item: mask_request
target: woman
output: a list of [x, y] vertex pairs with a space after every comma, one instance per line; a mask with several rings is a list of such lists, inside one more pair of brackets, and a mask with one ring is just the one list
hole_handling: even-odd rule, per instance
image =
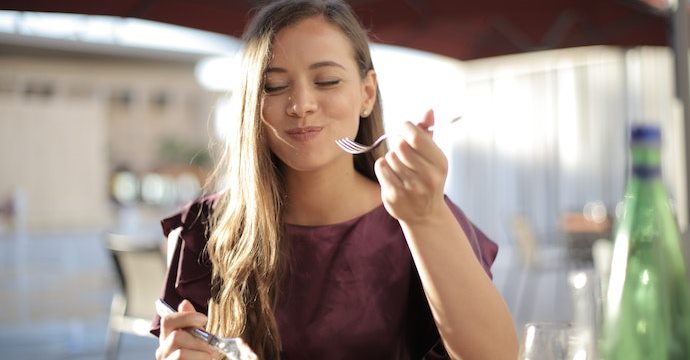
[[[367, 144], [382, 132], [382, 111], [376, 77], [368, 47], [366, 34], [344, 1], [288, 0], [273, 2], [258, 12], [246, 31], [241, 87], [233, 93], [237, 110], [221, 164], [215, 174], [219, 183], [227, 184], [227, 189], [196, 203], [163, 223], [166, 234], [176, 227], [182, 230], [164, 292], [164, 298], [181, 312], [162, 318], [157, 359], [210, 359], [214, 352], [204, 343], [182, 330], [188, 327], [206, 327], [210, 332], [225, 336], [241, 336], [261, 359], [419, 359], [423, 358], [514, 359], [518, 354], [512, 319], [500, 295], [491, 282], [489, 268], [498, 250], [443, 194], [448, 162], [427, 129], [435, 122], [431, 111], [417, 125], [407, 122], [389, 152], [383, 146], [367, 154], [353, 156], [336, 147], [334, 140], [346, 136]], [[153, 331], [158, 333], [158, 318]]]

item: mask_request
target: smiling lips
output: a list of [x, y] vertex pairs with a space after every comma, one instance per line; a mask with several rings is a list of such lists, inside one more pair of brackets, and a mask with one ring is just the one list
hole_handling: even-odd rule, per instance
[[286, 133], [289, 137], [297, 141], [304, 142], [312, 139], [318, 135], [321, 131], [323, 127], [301, 127], [299, 128], [295, 128], [287, 130]]

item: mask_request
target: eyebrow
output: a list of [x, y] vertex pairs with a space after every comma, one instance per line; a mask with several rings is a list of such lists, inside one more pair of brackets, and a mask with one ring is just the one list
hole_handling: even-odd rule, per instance
[[[336, 62], [332, 61], [320, 61], [322, 62], [317, 62], [309, 66], [309, 69], [312, 70], [324, 67], [337, 67], [342, 69], [345, 70], [344, 66]], [[266, 69], [265, 73], [286, 73], [287, 71], [286, 69], [278, 67], [270, 67]]]

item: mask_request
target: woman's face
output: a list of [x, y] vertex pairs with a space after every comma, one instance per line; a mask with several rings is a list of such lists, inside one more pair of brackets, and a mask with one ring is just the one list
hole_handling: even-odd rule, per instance
[[278, 32], [273, 43], [273, 56], [264, 75], [264, 92], [261, 111], [270, 149], [290, 168], [300, 171], [309, 171], [318, 169], [339, 160], [351, 164], [350, 157], [337, 147], [334, 141], [341, 137], [356, 137], [360, 114], [371, 112], [376, 98], [376, 76], [372, 70], [362, 80], [355, 60], [353, 48], [348, 38], [335, 26], [328, 23], [321, 17], [313, 17], [301, 21]]

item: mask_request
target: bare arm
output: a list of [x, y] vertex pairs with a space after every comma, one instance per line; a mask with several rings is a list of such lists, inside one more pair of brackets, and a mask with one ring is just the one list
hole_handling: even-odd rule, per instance
[[453, 358], [468, 360], [481, 359], [515, 359], [517, 355], [517, 341], [511, 316], [501, 296], [479, 262], [465, 234], [444, 199], [443, 188], [447, 174], [447, 160], [425, 129], [433, 124], [433, 114], [429, 112], [419, 127], [407, 122], [401, 138], [384, 157], [376, 162], [376, 172], [382, 187], [382, 198], [388, 212], [400, 222], [415, 262], [435, 320], [446, 349]]
[[433, 222], [410, 224], [400, 221], [411, 250], [428, 300], [435, 320], [447, 350], [453, 357], [467, 360], [478, 359], [517, 359], [517, 341], [511, 316], [502, 298], [476, 257], [468, 240], [448, 206]]

